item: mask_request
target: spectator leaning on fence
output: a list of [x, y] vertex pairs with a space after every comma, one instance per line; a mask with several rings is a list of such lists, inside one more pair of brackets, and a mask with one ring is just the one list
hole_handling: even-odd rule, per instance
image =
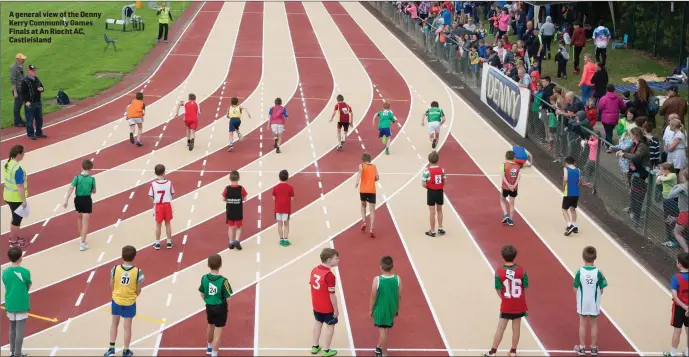
[[679, 91], [678, 87], [672, 84], [667, 90], [668, 97], [667, 97], [659, 110], [659, 114], [664, 116], [664, 127], [668, 125], [670, 116], [673, 114], [677, 114], [680, 118], [684, 118], [687, 113], [687, 101], [683, 98], [678, 95]]
[[612, 143], [614, 130], [618, 123], [619, 119], [619, 113], [625, 110], [626, 106], [622, 99], [615, 93], [615, 86], [609, 83], [606, 87], [606, 94], [599, 100], [598, 107], [599, 116], [604, 127], [605, 135], [605, 141], [608, 143]]
[[18, 52], [10, 69], [10, 78], [14, 101], [13, 116], [14, 114], [14, 126], [19, 127], [25, 127], [26, 123], [22, 120], [21, 115], [22, 100], [21, 95], [21, 84], [24, 78], [24, 62], [27, 57]]
[[663, 139], [664, 151], [666, 152], [667, 156], [666, 162], [672, 163], [677, 173], [679, 173], [679, 170], [687, 167], [687, 159], [685, 151], [687, 146], [687, 140], [686, 133], [680, 120], [676, 114], [672, 114], [670, 117], [670, 121], [663, 134]]
[[[43, 134], [43, 116], [41, 95], [44, 91], [43, 84], [37, 76], [37, 68], [33, 65], [28, 65], [28, 75], [23, 80], [21, 86], [21, 96], [25, 106], [25, 110], [27, 134], [31, 140], [36, 140], [36, 137], [43, 138], [47, 138], [47, 136]], [[34, 122], [35, 124], [35, 132], [34, 129]]]
[[157, 11], [159, 26], [157, 41], [158, 43], [163, 37], [164, 43], [168, 42], [169, 23], [173, 20], [172, 15], [170, 10], [167, 6], [165, 2], [163, 2], [160, 8], [157, 9]]

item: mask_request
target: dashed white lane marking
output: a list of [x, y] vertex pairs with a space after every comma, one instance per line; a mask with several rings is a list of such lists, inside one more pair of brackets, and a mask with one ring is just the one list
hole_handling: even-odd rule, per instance
[[39, 235], [39, 233], [36, 233], [32, 239], [31, 242], [33, 244], [35, 242]]
[[80, 294], [75, 304], [75, 306], [79, 306], [81, 303], [84, 296], [84, 293], [80, 293]]
[[73, 318], [69, 318], [65, 324], [62, 330], [63, 333], [66, 333], [71, 323], [72, 319]]
[[106, 252], [101, 252], [97, 261], [99, 263], [103, 260], [105, 253]]
[[169, 307], [171, 305], [172, 295], [171, 293], [168, 293], [166, 303], [166, 307]]
[[111, 233], [108, 237], [108, 238], [106, 242], [107, 244], [111, 243], [112, 239], [114, 235], [112, 234]]
[[87, 284], [89, 284], [92, 280], [95, 274], [95, 270], [93, 271], [91, 271], [88, 278], [87, 279]]

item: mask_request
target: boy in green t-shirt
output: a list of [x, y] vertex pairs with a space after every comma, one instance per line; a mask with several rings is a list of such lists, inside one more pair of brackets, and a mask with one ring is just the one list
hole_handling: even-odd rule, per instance
[[77, 213], [77, 225], [81, 237], [80, 250], [84, 251], [88, 249], [86, 239], [88, 232], [88, 226], [93, 204], [91, 195], [96, 193], [96, 186], [95, 177], [91, 176], [91, 171], [93, 168], [93, 162], [86, 158], [82, 163], [82, 173], [74, 177], [69, 188], [62, 207], [67, 208], [69, 198], [74, 191], [76, 191], [74, 202], [75, 210]]
[[[669, 198], [669, 193], [676, 184], [678, 179], [675, 171], [674, 164], [667, 162], [660, 165], [659, 166], [656, 183], [662, 185], [663, 206], [665, 226], [666, 226], [665, 232], [666, 232], [667, 241], [661, 244], [670, 247], [675, 247], [678, 243], [675, 238], [674, 231], [675, 221], [679, 213], [678, 206], [678, 202], [677, 198]], [[680, 244], [682, 243], [687, 244], [680, 240]]]
[[424, 126], [424, 119], [427, 118], [429, 123], [428, 124], [428, 132], [432, 144], [432, 148], [435, 149], [439, 138], [440, 127], [445, 123], [445, 115], [442, 109], [440, 109], [437, 101], [431, 102], [431, 106], [424, 114], [421, 125]]
[[391, 272], [393, 268], [393, 259], [389, 256], [383, 256], [380, 260], [380, 265], [382, 274], [373, 278], [372, 291], [370, 301], [369, 315], [373, 318], [374, 324], [379, 330], [379, 341], [375, 351], [375, 357], [388, 356], [388, 337], [389, 329], [393, 328], [395, 316], [398, 316], [402, 285], [399, 276]]
[[375, 124], [377, 118], [378, 121], [379, 138], [382, 138], [382, 142], [385, 146], [385, 153], [389, 156], [389, 148], [391, 140], [392, 133], [391, 132], [391, 124], [397, 121], [393, 113], [390, 109], [390, 103], [384, 100], [383, 105], [384, 110], [377, 112], [373, 118], [373, 124]]
[[219, 270], [222, 265], [222, 259], [220, 255], [215, 254], [208, 257], [208, 266], [211, 272], [202, 277], [199, 289], [200, 294], [206, 305], [206, 313], [208, 325], [207, 332], [207, 348], [206, 353], [214, 356], [218, 356], [219, 346], [223, 328], [226, 324], [229, 307], [230, 298], [233, 292], [228, 280], [220, 274]]
[[13, 356], [23, 356], [21, 351], [24, 337], [24, 331], [26, 322], [30, 308], [29, 290], [32, 284], [30, 271], [21, 266], [23, 251], [18, 247], [9, 247], [7, 255], [12, 264], [4, 270], [2, 274], [2, 281], [4, 285], [5, 295], [5, 309], [10, 322], [9, 333], [10, 354]]

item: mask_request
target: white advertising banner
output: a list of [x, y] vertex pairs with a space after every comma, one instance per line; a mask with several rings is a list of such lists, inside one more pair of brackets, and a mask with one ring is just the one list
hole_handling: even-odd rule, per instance
[[517, 82], [508, 77], [498, 69], [487, 64], [483, 64], [481, 94], [480, 92], [481, 100], [493, 110], [502, 120], [523, 137], [526, 138], [526, 133], [530, 99], [531, 93], [529, 89], [520, 87]]

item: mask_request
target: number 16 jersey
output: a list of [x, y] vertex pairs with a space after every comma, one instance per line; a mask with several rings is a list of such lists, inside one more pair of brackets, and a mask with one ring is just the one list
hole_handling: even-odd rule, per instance
[[496, 270], [495, 281], [495, 289], [501, 292], [502, 298], [500, 310], [501, 313], [520, 314], [527, 312], [527, 307], [525, 289], [528, 288], [528, 277], [525, 271], [522, 267], [515, 264], [510, 266], [504, 265], [500, 267]]

